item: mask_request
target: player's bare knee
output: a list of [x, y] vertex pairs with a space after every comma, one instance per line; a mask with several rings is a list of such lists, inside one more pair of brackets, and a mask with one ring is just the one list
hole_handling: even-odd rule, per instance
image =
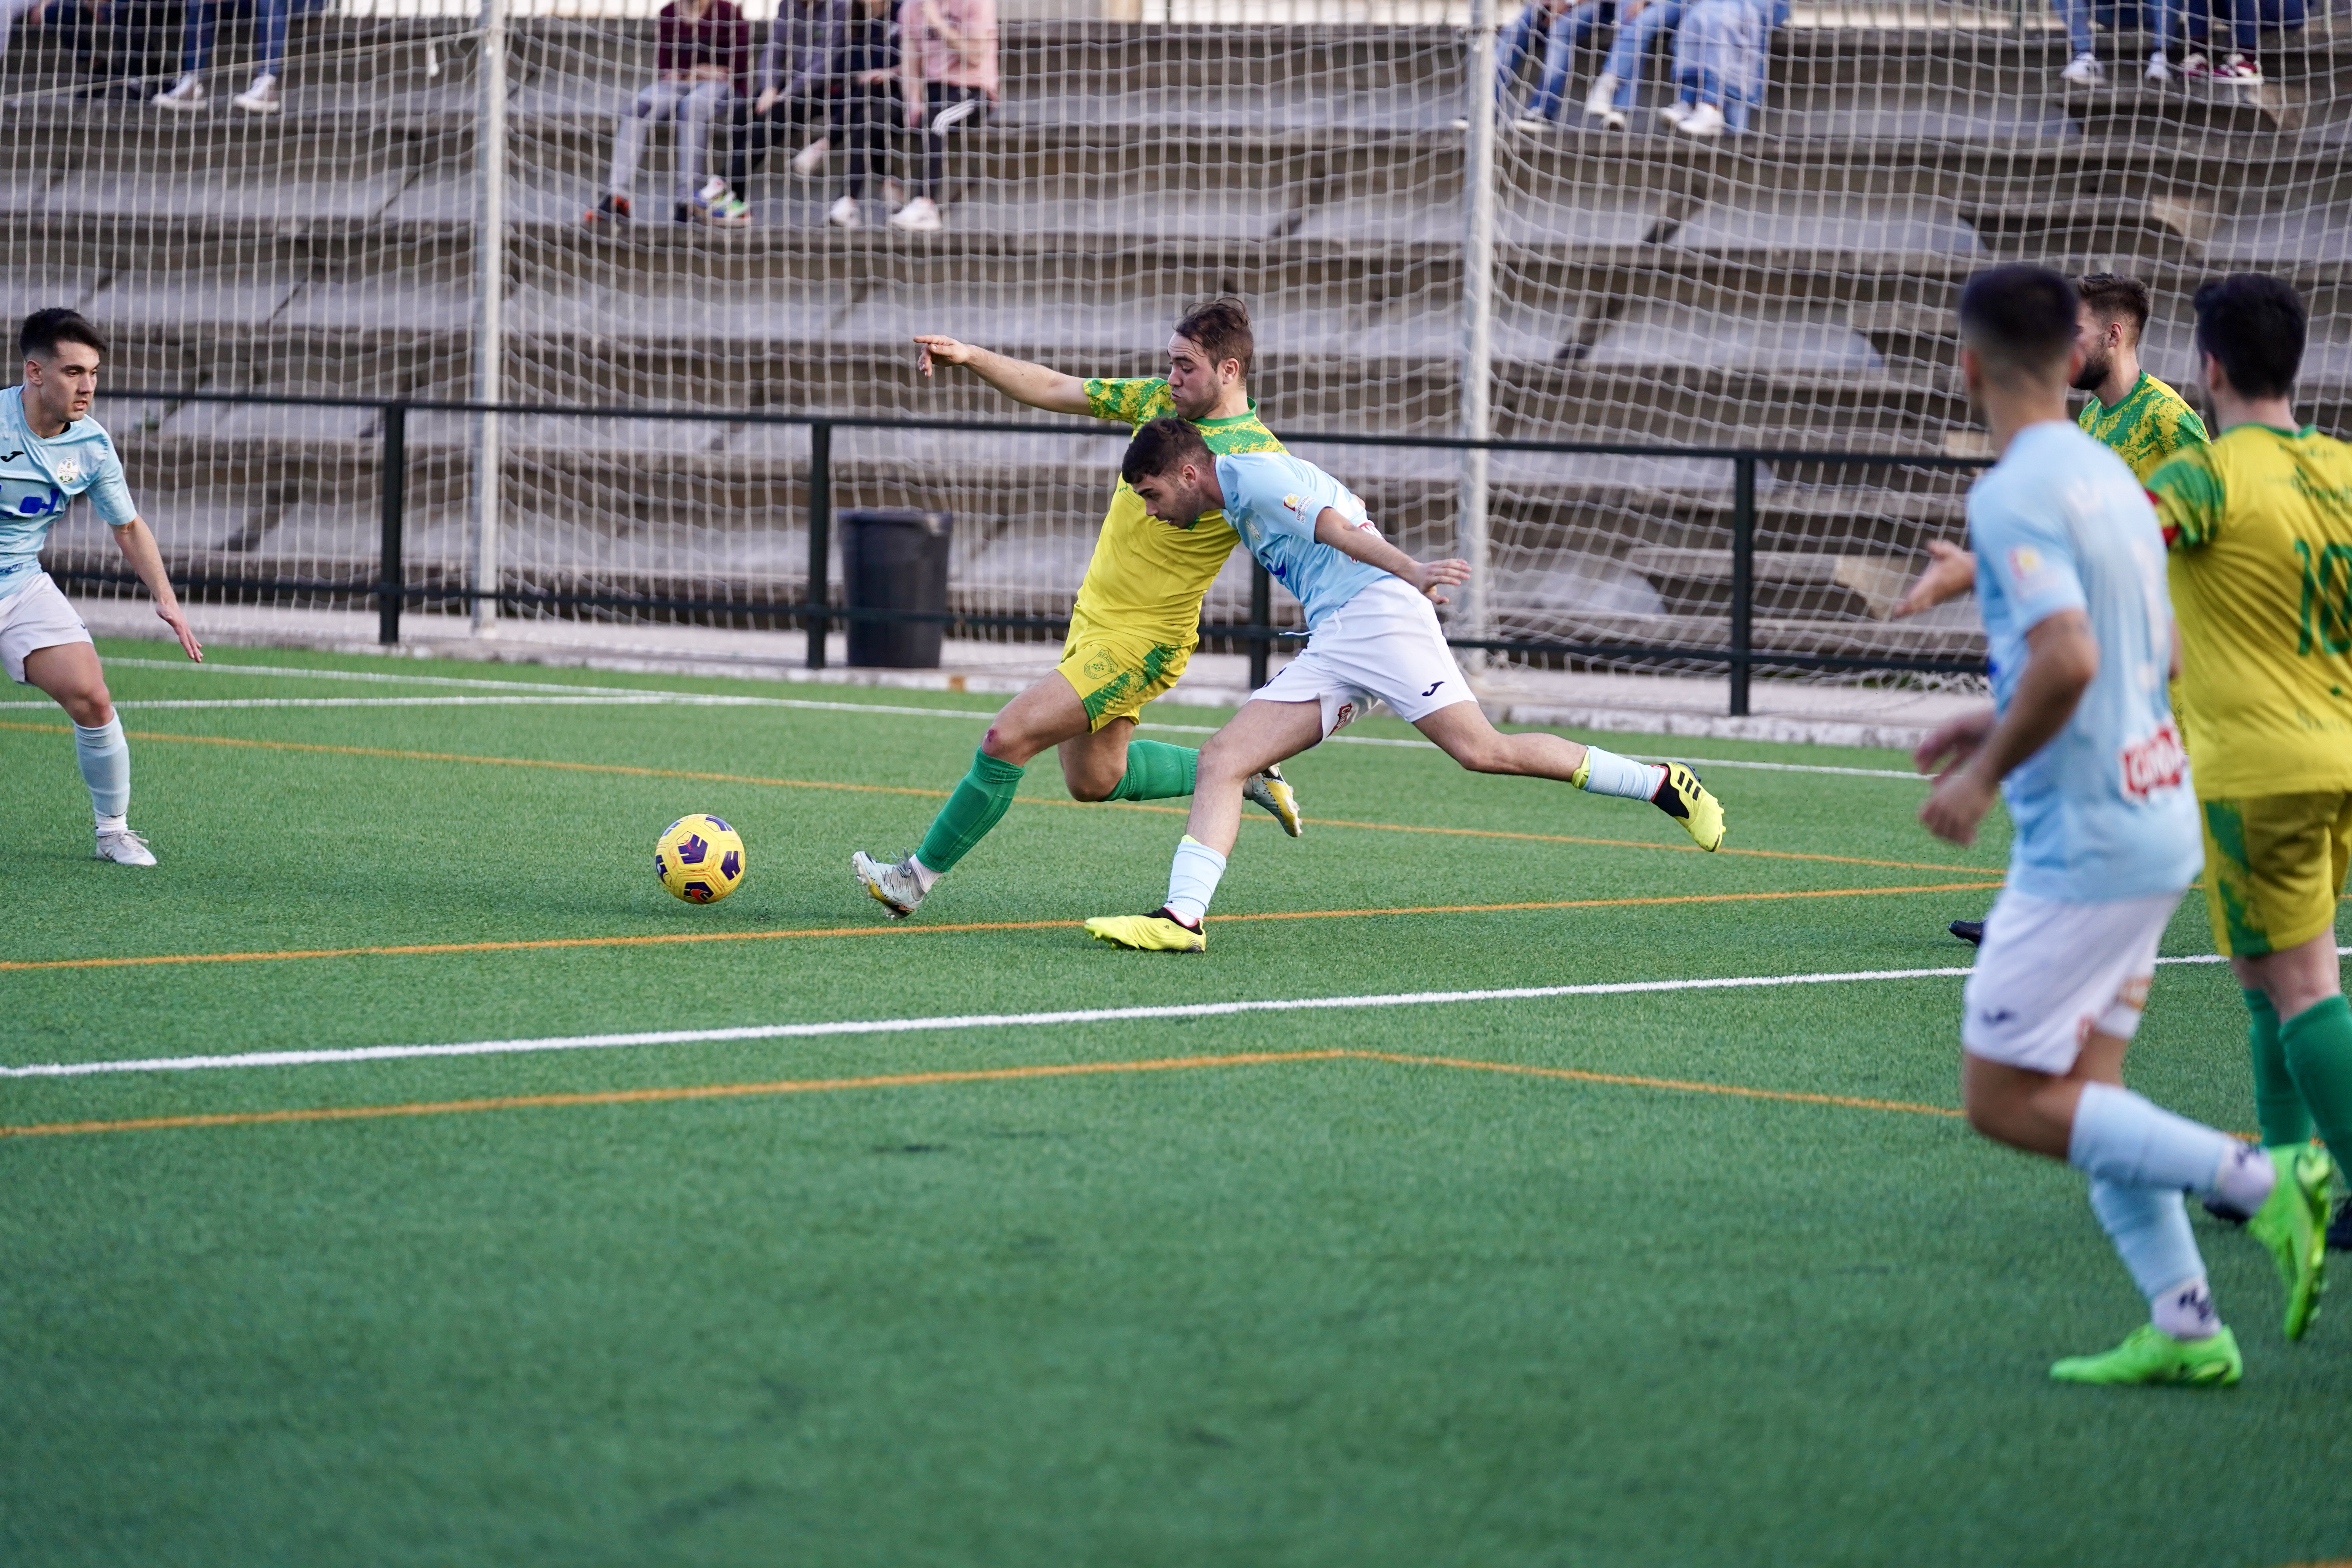
[[58, 700], [73, 722], [83, 728], [97, 728], [107, 724], [114, 716], [110, 692], [102, 684], [93, 689], [76, 690], [61, 696]]

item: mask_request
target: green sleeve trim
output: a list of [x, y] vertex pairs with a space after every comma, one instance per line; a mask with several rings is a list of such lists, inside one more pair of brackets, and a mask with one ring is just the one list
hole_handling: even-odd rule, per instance
[[2189, 448], [2157, 469], [2148, 481], [2149, 491], [2157, 503], [2168, 544], [2174, 548], [2195, 548], [2210, 542], [2218, 528], [2226, 502], [2226, 486], [2206, 458], [2207, 447]]

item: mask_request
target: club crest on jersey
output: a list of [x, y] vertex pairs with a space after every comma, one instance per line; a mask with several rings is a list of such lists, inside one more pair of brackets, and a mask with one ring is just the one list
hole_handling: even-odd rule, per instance
[[1357, 715], [1357, 709], [1352, 700], [1340, 704], [1336, 712], [1330, 729], [1330, 733], [1334, 733], [1349, 725]]
[[1302, 509], [1304, 504], [1303, 500], [1298, 494], [1286, 494], [1284, 500], [1284, 506], [1294, 512], [1299, 512]]
[[79, 458], [68, 456], [56, 459], [49, 465], [58, 484], [69, 485], [79, 481], [85, 472]]
[[2007, 552], [2006, 561], [2017, 592], [2030, 597], [2046, 584], [2047, 563], [2038, 549], [2031, 545], [2021, 544], [2011, 548]]
[[2122, 784], [2126, 798], [2143, 802], [2157, 791], [2179, 787], [2183, 782], [2187, 762], [2184, 749], [2173, 723], [2168, 719], [2149, 736], [2126, 743], [2119, 753]]

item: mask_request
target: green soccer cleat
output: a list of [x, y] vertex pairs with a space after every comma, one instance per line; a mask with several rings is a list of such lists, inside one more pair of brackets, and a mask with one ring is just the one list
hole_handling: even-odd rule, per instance
[[1260, 806], [1275, 817], [1287, 836], [1297, 838], [1303, 836], [1303, 826], [1295, 792], [1276, 765], [1270, 765], [1246, 781], [1244, 791], [1244, 800]]
[[2176, 1385], [2214, 1387], [2234, 1385], [2242, 1376], [2242, 1360], [2233, 1335], [2225, 1326], [2210, 1337], [2193, 1341], [2179, 1341], [2145, 1322], [2134, 1330], [2116, 1348], [2099, 1355], [2064, 1358], [2051, 1365], [2050, 1375], [2055, 1381], [2100, 1385]]
[[1110, 944], [1139, 951], [1198, 952], [1205, 951], [1205, 933], [1202, 928], [1183, 924], [1164, 908], [1141, 916], [1096, 917], [1084, 922], [1088, 936]]
[[1713, 853], [1721, 847], [1725, 835], [1725, 814], [1721, 804], [1703, 784], [1696, 774], [1682, 763], [1665, 763], [1665, 778], [1651, 802], [1678, 821], [1701, 849]]
[[2270, 1151], [2277, 1178], [2270, 1196], [2247, 1224], [2251, 1233], [2270, 1249], [2287, 1293], [2283, 1331], [2289, 1341], [2301, 1340], [2316, 1312], [2325, 1284], [2328, 1195], [2335, 1166], [2328, 1153], [2314, 1144], [2274, 1146]]

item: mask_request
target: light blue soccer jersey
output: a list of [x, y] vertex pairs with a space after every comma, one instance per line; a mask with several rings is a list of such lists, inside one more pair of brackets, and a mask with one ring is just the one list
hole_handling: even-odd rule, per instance
[[2007, 712], [2028, 660], [2027, 632], [2050, 616], [2071, 608], [2085, 611], [2098, 647], [2098, 671], [2063, 729], [2005, 780], [2002, 793], [2016, 828], [2008, 885], [2030, 896], [2055, 901], [2094, 902], [2179, 890], [2196, 876], [2203, 861], [2198, 811], [2167, 691], [2173, 632], [2162, 538], [2146, 493], [2123, 459], [2068, 422], [2029, 426], [1969, 490], [1968, 518], [1997, 709]]
[[1315, 522], [1324, 509], [1336, 510], [1356, 527], [1372, 529], [1364, 502], [1334, 478], [1312, 464], [1284, 453], [1249, 453], [1216, 458], [1216, 470], [1224, 498], [1224, 513], [1255, 559], [1303, 605], [1310, 634], [1367, 585], [1390, 574], [1314, 540]]
[[38, 554], [52, 526], [61, 519], [72, 499], [88, 491], [100, 517], [110, 526], [121, 526], [138, 516], [118, 455], [107, 432], [90, 416], [75, 421], [60, 435], [45, 440], [35, 437], [24, 414], [21, 387], [0, 392], [0, 600], [13, 595], [34, 581]]

